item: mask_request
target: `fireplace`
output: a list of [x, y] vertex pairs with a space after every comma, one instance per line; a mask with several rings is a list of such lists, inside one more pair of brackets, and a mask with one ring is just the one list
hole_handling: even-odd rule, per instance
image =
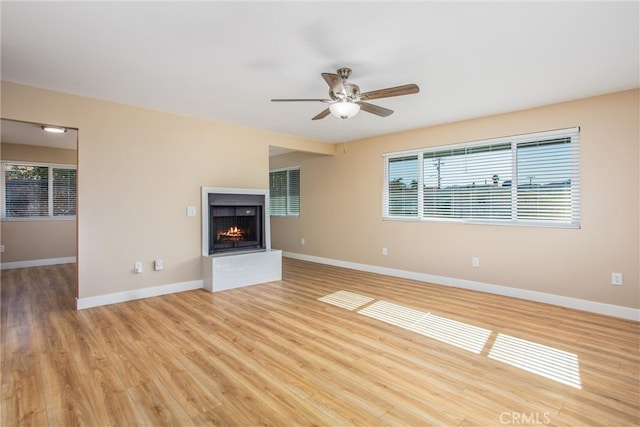
[[221, 291], [256, 284], [282, 280], [282, 250], [271, 249], [269, 213], [269, 191], [261, 189], [250, 189], [215, 187], [202, 187], [202, 266], [203, 288], [212, 292]]
[[208, 255], [214, 255], [250, 251], [262, 250], [266, 249], [265, 240], [265, 195], [249, 194], [208, 193], [209, 217]]

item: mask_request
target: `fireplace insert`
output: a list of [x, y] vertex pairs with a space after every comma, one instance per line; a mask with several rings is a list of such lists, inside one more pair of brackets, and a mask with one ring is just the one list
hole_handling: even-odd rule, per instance
[[230, 252], [256, 250], [264, 249], [264, 197], [260, 195], [226, 194], [209, 194], [209, 255]]

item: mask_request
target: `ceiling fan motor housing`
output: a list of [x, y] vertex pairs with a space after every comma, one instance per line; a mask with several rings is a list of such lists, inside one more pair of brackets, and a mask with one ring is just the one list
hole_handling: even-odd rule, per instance
[[354, 84], [350, 83], [344, 83], [331, 88], [329, 92], [331, 99], [335, 100], [355, 102], [359, 101], [360, 90], [358, 86]]

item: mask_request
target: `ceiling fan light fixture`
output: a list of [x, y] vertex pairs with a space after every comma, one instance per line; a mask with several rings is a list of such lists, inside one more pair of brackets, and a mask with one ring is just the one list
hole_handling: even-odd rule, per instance
[[66, 133], [67, 129], [63, 127], [54, 126], [42, 125], [41, 128], [44, 131], [50, 133], [55, 133], [57, 134]]
[[328, 107], [332, 115], [338, 118], [344, 119], [348, 119], [354, 117], [360, 110], [360, 105], [356, 103], [345, 101], [341, 101], [333, 103]]

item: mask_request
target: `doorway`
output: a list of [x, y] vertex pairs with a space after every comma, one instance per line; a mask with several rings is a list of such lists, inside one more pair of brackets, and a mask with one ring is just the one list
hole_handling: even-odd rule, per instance
[[[0, 197], [1, 218], [0, 229], [0, 266], [2, 270], [60, 264], [77, 263], [77, 199], [78, 133], [77, 129], [54, 126], [55, 133], [44, 130], [45, 124], [2, 119], [0, 125], [0, 159], [2, 166]], [[75, 296], [78, 297], [77, 268], [74, 281]]]

